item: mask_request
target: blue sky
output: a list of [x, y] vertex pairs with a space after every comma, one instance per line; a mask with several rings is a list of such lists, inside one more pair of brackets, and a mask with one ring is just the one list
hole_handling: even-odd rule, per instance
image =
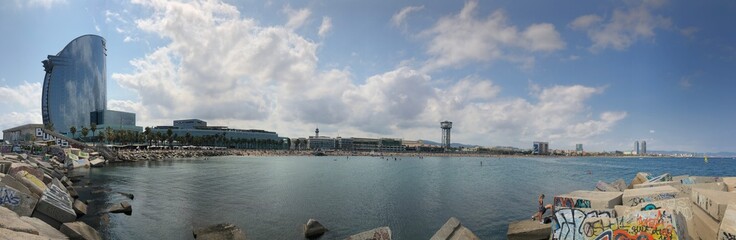
[[107, 39], [108, 108], [136, 112], [139, 126], [170, 125], [173, 119], [200, 118], [214, 125], [272, 130], [283, 136], [300, 137], [311, 135], [317, 126], [325, 136], [391, 137], [440, 141], [439, 121], [453, 121], [453, 142], [493, 146], [511, 146], [530, 148], [532, 141], [549, 141], [552, 149], [573, 149], [577, 142], [592, 151], [632, 150], [634, 140], [647, 140], [649, 150], [736, 151], [732, 144], [736, 131], [732, 126], [736, 113], [730, 106], [736, 103], [736, 71], [736, 32], [730, 23], [736, 22], [736, 3], [729, 1], [492, 1], [255, 1], [75, 1], [37, 0], [0, 2], [0, 53], [0, 128], [4, 129], [26, 123], [41, 123], [40, 96], [43, 73], [41, 62], [48, 55], [58, 53], [69, 41], [82, 34], [97, 34]]

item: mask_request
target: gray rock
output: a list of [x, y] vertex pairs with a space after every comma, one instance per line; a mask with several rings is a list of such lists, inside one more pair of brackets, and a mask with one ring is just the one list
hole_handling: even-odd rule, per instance
[[37, 218], [27, 217], [23, 216], [19, 219], [33, 226], [37, 229], [40, 236], [46, 237], [52, 239], [68, 239], [68, 237], [55, 228]]
[[391, 231], [389, 227], [385, 226], [386, 227], [381, 227], [362, 232], [348, 237], [344, 240], [391, 240], [392, 236]]
[[85, 223], [80, 221], [76, 221], [78, 222], [73, 222], [65, 223], [61, 226], [60, 231], [71, 239], [97, 240], [101, 240], [102, 238], [98, 232], [94, 229]]
[[624, 179], [618, 179], [610, 184], [617, 188], [619, 191], [623, 191], [628, 188], [627, 187], [626, 183]]
[[[75, 221], [77, 216], [72, 207], [72, 201], [70, 196], [54, 185], [51, 185], [44, 193], [36, 207], [33, 216], [41, 219], [53, 226], [59, 225], [59, 223], [63, 223]], [[35, 216], [36, 212], [47, 216], [56, 221], [57, 222], [47, 222], [48, 219], [41, 216]]]
[[304, 236], [307, 238], [316, 238], [323, 235], [324, 233], [328, 231], [328, 229], [324, 227], [321, 223], [314, 219], [309, 219], [307, 223], [303, 226], [304, 232]]
[[537, 240], [550, 239], [550, 224], [539, 224], [539, 221], [535, 220], [521, 220], [523, 221], [514, 222], [510, 223], [508, 228], [507, 235], [508, 240]]
[[18, 232], [23, 232], [37, 235], [38, 231], [35, 227], [25, 222], [20, 220], [18, 215], [14, 212], [9, 209], [0, 206], [0, 228], [4, 228]]
[[0, 158], [0, 173], [7, 174], [9, 170], [12, 163], [11, 161], [2, 160], [2, 158]]
[[77, 217], [80, 217], [87, 214], [87, 205], [79, 200], [77, 199], [76, 199], [73, 204], [73, 209], [77, 215]]
[[236, 226], [232, 224], [226, 223], [221, 224], [213, 225], [206, 227], [193, 230], [193, 235], [195, 239], [206, 240], [224, 240], [228, 239], [239, 240], [245, 240], [246, 238], [244, 232]]
[[41, 196], [35, 193], [34, 193], [27, 187], [22, 183], [17, 180], [14, 176], [10, 175], [5, 175], [0, 182], [15, 189], [32, 196], [37, 199]]

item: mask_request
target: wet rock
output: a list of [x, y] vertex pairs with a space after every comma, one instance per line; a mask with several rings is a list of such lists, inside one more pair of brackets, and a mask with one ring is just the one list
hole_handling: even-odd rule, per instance
[[324, 233], [328, 231], [328, 229], [324, 227], [321, 223], [314, 219], [309, 219], [307, 223], [303, 226], [304, 232], [304, 236], [307, 238], [316, 238], [323, 235]]
[[87, 214], [87, 205], [79, 200], [77, 199], [76, 199], [73, 204], [73, 209], [74, 211], [77, 215], [77, 217], [80, 217]]
[[55, 228], [49, 225], [41, 220], [37, 218], [27, 217], [23, 216], [19, 219], [35, 227], [38, 231], [38, 236], [46, 237], [52, 239], [68, 239], [68, 237]]
[[124, 201], [119, 204], [113, 205], [108, 211], [111, 213], [124, 213], [127, 215], [131, 215], [132, 213], [132, 206], [126, 201]]
[[132, 200], [134, 199], [134, 195], [130, 193], [118, 192], [120, 194], [127, 197]]
[[244, 232], [236, 226], [232, 224], [226, 223], [221, 224], [213, 225], [206, 227], [193, 230], [193, 235], [195, 239], [204, 240], [223, 240], [227, 239], [240, 240], [245, 240], [246, 238]]
[[362, 232], [348, 237], [344, 240], [391, 240], [392, 236], [390, 228], [387, 226], [383, 227], [381, 227]]
[[60, 231], [71, 239], [97, 240], [101, 240], [102, 238], [98, 232], [94, 229], [85, 223], [80, 221], [75, 222], [65, 223], [61, 226]]
[[38, 233], [35, 227], [25, 222], [20, 220], [19, 216], [14, 212], [9, 209], [0, 206], [0, 228], [3, 228], [18, 232], [23, 232], [37, 235]]

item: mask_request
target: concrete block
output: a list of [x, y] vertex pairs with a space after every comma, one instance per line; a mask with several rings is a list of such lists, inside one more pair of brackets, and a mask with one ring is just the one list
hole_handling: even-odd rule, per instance
[[650, 176], [646, 182], [645, 183], [664, 182], [668, 181], [672, 181], [672, 177], [671, 174], [667, 173], [661, 175], [652, 177]]
[[634, 189], [643, 188], [648, 188], [652, 187], [665, 186], [667, 185], [672, 186], [677, 186], [682, 184], [680, 182], [670, 181], [663, 181], [661, 182], [649, 182], [635, 185], [634, 188]]
[[26, 163], [12, 163], [8, 172], [9, 175], [17, 175], [15, 174], [21, 171], [24, 171], [34, 176], [38, 179], [43, 179], [43, 172], [40, 170]]
[[43, 195], [44, 190], [46, 190], [47, 186], [39, 179], [37, 178], [33, 175], [23, 170], [21, 170], [13, 174], [13, 177], [28, 188], [29, 190], [35, 194], [40, 195], [38, 196]]
[[637, 206], [624, 206], [620, 205], [615, 207], [614, 209], [617, 216], [626, 216], [639, 211], [658, 210], [671, 211], [673, 216], [676, 220], [677, 224], [678, 236], [689, 236], [689, 239], [695, 237], [695, 228], [693, 222], [692, 203], [689, 197], [685, 198], [668, 199], [644, 203]]
[[[53, 184], [43, 195], [37, 205], [34, 213], [37, 212], [41, 213], [51, 218], [60, 223], [74, 222], [77, 216], [72, 207], [71, 197]], [[53, 226], [57, 223], [48, 223]], [[45, 218], [38, 217], [43, 220]]]
[[521, 221], [513, 222], [509, 225], [507, 233], [507, 238], [510, 240], [544, 240], [549, 239], [551, 230], [549, 224], [541, 224], [536, 220], [531, 220], [527, 219]]
[[717, 235], [719, 239], [724, 239], [729, 240], [736, 239], [736, 204], [730, 204], [727, 208], [724, 215], [723, 219], [721, 221], [718, 233]]
[[672, 177], [672, 181], [679, 182], [680, 184], [682, 180], [691, 177], [688, 175], [677, 175], [679, 176], [674, 176]]
[[730, 192], [736, 192], [736, 177], [725, 177], [721, 180], [723, 180], [723, 182], [726, 186], [726, 190]]
[[193, 230], [193, 235], [195, 239], [203, 240], [217, 240], [222, 239], [245, 240], [246, 238], [244, 232], [236, 226], [232, 224], [226, 223], [221, 224], [213, 225], [206, 227]]
[[109, 208], [108, 212], [113, 213], [124, 213], [127, 215], [131, 215], [132, 213], [132, 206], [126, 201], [124, 201], [119, 204], [116, 204]]
[[386, 227], [381, 227], [362, 232], [354, 235], [352, 235], [345, 239], [346, 240], [364, 240], [368, 239], [375, 240], [391, 240], [392, 236], [391, 231], [389, 227], [385, 226]]
[[77, 216], [78, 217], [80, 217], [87, 214], [87, 205], [77, 199], [75, 199], [73, 205], [73, 209]]
[[3, 228], [0, 228], [0, 239], [12, 239], [33, 240], [48, 240], [48, 238], [41, 236], [24, 232], [19, 232]]
[[34, 193], [23, 184], [17, 180], [14, 176], [10, 175], [6, 175], [0, 180], [0, 184], [1, 182], [7, 186], [11, 187], [24, 193], [32, 196], [36, 198], [36, 199], [40, 198], [40, 195]]
[[584, 220], [582, 230], [585, 234], [584, 237], [576, 238], [567, 237], [564, 239], [682, 239], [683, 236], [678, 235], [675, 218], [673, 218], [670, 212], [666, 210], [653, 210], [649, 211], [641, 211], [633, 212], [625, 216], [619, 216], [615, 218], [595, 217], [589, 218]]
[[588, 235], [583, 227], [586, 219], [599, 217], [604, 218], [611, 218], [615, 217], [615, 213], [613, 209], [595, 209], [573, 208], [555, 208], [554, 217], [550, 227], [552, 231], [552, 239], [585, 239]]
[[642, 203], [675, 198], [679, 192], [677, 189], [671, 186], [660, 186], [658, 187], [644, 188], [632, 189], [628, 189], [623, 192], [623, 206], [637, 206]]
[[693, 188], [704, 189], [714, 190], [721, 191], [726, 191], [726, 184], [722, 182], [712, 182], [710, 183], [686, 184], [682, 184], [674, 187], [676, 187], [680, 191], [682, 196], [687, 197], [691, 197], [692, 190]]
[[59, 240], [68, 239], [68, 237], [55, 228], [51, 226], [39, 219], [30, 217], [23, 216], [19, 219], [33, 226], [37, 229], [40, 236], [45, 237], [52, 239], [57, 239]]
[[703, 189], [692, 189], [692, 195], [691, 200], [699, 207], [710, 215], [710, 216], [719, 221], [723, 218], [726, 209], [729, 204], [736, 204], [736, 192], [726, 192], [713, 190]]
[[431, 238], [431, 240], [478, 240], [479, 238], [467, 228], [463, 226], [457, 218], [451, 217]]
[[643, 183], [649, 181], [649, 178], [650, 174], [648, 173], [642, 172], [638, 172], [628, 187], [628, 189], [632, 189], [635, 185]]
[[0, 207], [0, 228], [8, 229], [19, 232], [24, 232], [32, 234], [38, 234], [36, 228], [29, 224], [20, 220], [18, 215], [14, 212], [4, 207]]
[[717, 236], [719, 225], [718, 221], [710, 216], [710, 215], [700, 208], [696, 206], [693, 206], [693, 218], [696, 231], [700, 239], [717, 239]]
[[11, 161], [8, 161], [0, 159], [0, 173], [7, 174], [9, 170], [12, 163]]
[[598, 181], [596, 185], [596, 190], [606, 192], [621, 192], [618, 188], [612, 185], [602, 181]]
[[30, 216], [36, 206], [38, 199], [33, 196], [29, 195], [4, 184], [5, 183], [0, 183], [0, 206], [4, 207], [11, 210], [19, 215], [24, 216]]
[[616, 205], [620, 205], [622, 202], [622, 192], [609, 192], [587, 191], [575, 191], [570, 193], [559, 195], [554, 197], [554, 207], [588, 208], [603, 209], [611, 209]]
[[705, 183], [722, 182], [722, 178], [721, 177], [703, 176], [691, 176], [690, 178], [694, 180], [692, 181], [696, 184], [701, 183]]
[[65, 223], [61, 226], [60, 231], [67, 236], [72, 239], [96, 240], [101, 240], [102, 238], [98, 232], [94, 229], [85, 223], [80, 221], [76, 221], [78, 222], [73, 222]]

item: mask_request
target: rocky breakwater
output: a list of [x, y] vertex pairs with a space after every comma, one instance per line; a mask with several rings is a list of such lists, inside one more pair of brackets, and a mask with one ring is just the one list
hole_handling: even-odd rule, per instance
[[736, 177], [671, 176], [670, 174], [653, 175], [648, 173], [639, 172], [628, 186], [621, 179], [612, 183], [598, 182], [594, 191], [576, 191], [554, 197], [553, 211], [549, 223], [541, 224], [533, 220], [526, 220], [510, 223], [508, 235], [508, 239], [683, 239], [736, 239]]
[[117, 152], [117, 156], [118, 160], [123, 161], [134, 161], [163, 160], [170, 159], [193, 158], [233, 155], [230, 151], [225, 149], [226, 150], [121, 150]]
[[39, 156], [23, 154], [0, 154], [0, 235], [5, 239], [101, 239], [100, 235], [95, 229], [77, 219], [86, 213], [86, 205], [83, 201], [79, 200], [72, 183], [66, 175], [68, 166], [73, 166], [58, 161], [59, 157], [49, 155]]

